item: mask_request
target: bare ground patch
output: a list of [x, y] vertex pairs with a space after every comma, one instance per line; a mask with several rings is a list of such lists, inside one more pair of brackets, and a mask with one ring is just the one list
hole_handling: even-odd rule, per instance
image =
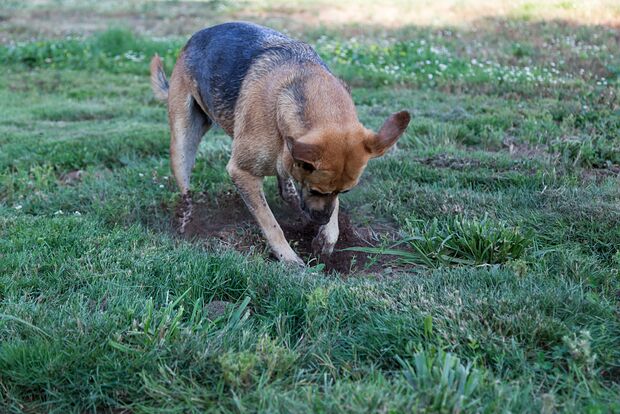
[[605, 168], [586, 168], [582, 169], [581, 174], [581, 178], [585, 181], [593, 181], [599, 183], [609, 178], [616, 178], [620, 183], [620, 165], [615, 165], [611, 164]]
[[[522, 164], [518, 162], [508, 165], [501, 165], [497, 162], [493, 160], [484, 160], [473, 158], [460, 157], [448, 154], [438, 154], [427, 157], [419, 158], [413, 158], [413, 161], [439, 169], [449, 169], [457, 171], [473, 171], [480, 168], [486, 168], [491, 169], [497, 173], [511, 171], [520, 171], [532, 174], [536, 171], [524, 168]], [[527, 158], [525, 157], [516, 157], [519, 158]]]
[[[340, 236], [331, 256], [316, 257], [312, 250], [312, 241], [318, 230], [318, 225], [306, 222], [287, 206], [279, 202], [275, 203], [271, 202], [270, 205], [287, 239], [293, 248], [311, 267], [322, 263], [326, 272], [336, 271], [344, 275], [360, 272], [368, 274], [386, 274], [392, 272], [392, 265], [386, 259], [365, 253], [343, 250], [351, 247], [368, 246], [376, 246], [386, 238], [395, 239], [396, 231], [387, 225], [378, 225], [373, 228], [358, 226], [352, 222], [348, 214], [341, 209], [339, 217]], [[202, 240], [210, 247], [225, 246], [246, 253], [253, 251], [269, 254], [269, 249], [256, 222], [237, 193], [229, 193], [217, 197], [202, 193], [194, 195], [190, 207], [186, 200], [179, 200], [172, 216], [174, 230], [184, 238], [195, 241]], [[188, 208], [192, 209], [188, 218]]]
[[109, 27], [129, 27], [141, 34], [160, 36], [180, 35], [185, 36], [206, 26], [232, 20], [246, 20], [296, 31], [323, 26], [334, 27], [344, 30], [352, 36], [363, 34], [369, 30], [396, 29], [411, 25], [426, 27], [454, 27], [473, 26], [477, 30], [487, 28], [489, 20], [497, 20], [502, 22], [497, 29], [503, 34], [518, 39], [523, 32], [529, 37], [529, 31], [522, 32], [512, 25], [503, 24], [507, 20], [520, 19], [534, 25], [541, 21], [560, 20], [570, 24], [619, 26], [620, 14], [613, 0], [600, 0], [596, 2], [568, 2], [570, 7], [560, 7], [560, 3], [553, 1], [543, 2], [534, 6], [523, 3], [505, 0], [481, 0], [457, 4], [452, 0], [438, 0], [421, 5], [411, 1], [395, 0], [378, 2], [364, 1], [333, 2], [326, 0], [293, 3], [279, 0], [234, 2], [230, 1], [161, 1], [139, 0], [124, 2], [105, 0], [81, 5], [78, 1], [60, 5], [58, 1], [42, 0], [25, 2], [17, 8], [0, 6], [0, 43], [10, 43], [17, 40], [27, 40], [33, 37], [63, 37], [69, 35], [85, 35], [104, 30]]

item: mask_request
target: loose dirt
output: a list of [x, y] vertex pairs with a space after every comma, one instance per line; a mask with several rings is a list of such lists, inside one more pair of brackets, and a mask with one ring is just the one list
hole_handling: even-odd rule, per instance
[[[373, 228], [358, 226], [352, 223], [347, 213], [341, 210], [339, 217], [340, 236], [331, 256], [316, 257], [312, 251], [312, 241], [318, 230], [318, 225], [304, 222], [290, 207], [278, 202], [269, 203], [287, 239], [295, 251], [311, 266], [323, 264], [325, 272], [336, 271], [344, 275], [358, 272], [376, 274], [387, 274], [392, 270], [385, 257], [359, 252], [343, 250], [352, 247], [366, 247], [378, 245], [380, 240], [387, 238], [395, 240], [396, 232], [388, 226], [384, 225]], [[194, 195], [191, 201], [184, 199], [180, 200], [175, 209], [173, 228], [183, 237], [192, 240], [203, 240], [209, 246], [223, 245], [245, 253], [256, 251], [268, 254], [269, 250], [259, 228], [240, 197], [233, 192], [222, 196], [215, 197], [204, 194]]]

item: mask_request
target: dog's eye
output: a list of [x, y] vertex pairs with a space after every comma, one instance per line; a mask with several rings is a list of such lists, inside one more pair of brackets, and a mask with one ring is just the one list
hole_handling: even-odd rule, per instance
[[308, 172], [312, 172], [315, 171], [315, 167], [311, 164], [306, 162], [299, 162], [297, 166]]

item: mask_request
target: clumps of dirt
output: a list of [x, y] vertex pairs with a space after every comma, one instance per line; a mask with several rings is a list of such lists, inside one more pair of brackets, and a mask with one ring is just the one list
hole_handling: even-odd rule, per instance
[[287, 238], [301, 257], [306, 261], [311, 260], [311, 264], [324, 264], [326, 272], [334, 270], [343, 274], [347, 274], [362, 270], [373, 272], [380, 271], [383, 263], [375, 261], [368, 254], [344, 249], [355, 247], [372, 246], [378, 243], [378, 238], [369, 228], [358, 228], [353, 225], [347, 214], [341, 211], [338, 218], [340, 233], [338, 241], [332, 254], [328, 256], [313, 257], [312, 241], [320, 226], [312, 223], [304, 223], [299, 219], [295, 221], [287, 220], [281, 221], [281, 226]]
[[541, 158], [547, 158], [553, 155], [547, 151], [547, 146], [539, 145], [532, 145], [527, 143], [519, 142], [515, 139], [511, 137], [506, 137], [502, 142], [503, 147], [508, 150], [509, 154], [514, 157], [527, 158], [529, 159], [538, 157]]
[[230, 302], [216, 300], [211, 302], [206, 305], [207, 316], [209, 320], [214, 320], [226, 314], [227, 310], [234, 305]]
[[481, 166], [481, 161], [476, 159], [468, 159], [456, 157], [444, 154], [439, 154], [424, 158], [414, 159], [414, 160], [426, 165], [438, 168], [447, 168], [457, 170], [463, 170], [475, 168]]
[[81, 170], [74, 170], [69, 172], [61, 174], [59, 178], [60, 182], [64, 185], [69, 185], [69, 186], [78, 184], [82, 179], [83, 175], [83, 171]]
[[[209, 247], [224, 246], [246, 253], [253, 251], [268, 253], [269, 249], [258, 226], [241, 199], [236, 193], [232, 192], [216, 197], [205, 194], [197, 194], [180, 200], [175, 209], [173, 228], [183, 237], [193, 240], [203, 240]], [[352, 247], [376, 246], [383, 237], [396, 238], [396, 232], [388, 226], [379, 226], [375, 229], [368, 227], [359, 227], [353, 224], [346, 212], [340, 211], [339, 220], [340, 235], [333, 253], [329, 256], [314, 256], [312, 248], [312, 241], [318, 231], [319, 225], [306, 222], [290, 208], [282, 203], [271, 203], [270, 205], [291, 247], [311, 266], [322, 264], [325, 272], [336, 271], [344, 275], [359, 272], [378, 274], [392, 271], [383, 257], [356, 251], [343, 250]]]
[[503, 165], [493, 160], [483, 160], [472, 158], [459, 157], [447, 154], [437, 154], [429, 157], [419, 158], [414, 158], [413, 160], [425, 165], [426, 165], [436, 168], [442, 168], [460, 171], [470, 171], [474, 169], [483, 167], [491, 169], [496, 172], [521, 171], [525, 173], [535, 174], [534, 170], [530, 168], [525, 168], [522, 161], [517, 160], [511, 164]]
[[591, 168], [587, 169], [585, 168], [581, 170], [581, 178], [584, 180], [591, 180], [598, 183], [610, 177], [620, 179], [620, 165], [611, 164], [605, 168]]

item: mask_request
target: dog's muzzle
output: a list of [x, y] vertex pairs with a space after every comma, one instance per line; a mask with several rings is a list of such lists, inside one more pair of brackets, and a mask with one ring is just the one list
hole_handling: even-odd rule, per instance
[[328, 223], [334, 210], [335, 204], [333, 201], [329, 202], [326, 201], [322, 209], [313, 209], [309, 207], [305, 200], [303, 195], [300, 200], [300, 206], [302, 210], [308, 219], [315, 223], [320, 225], [324, 225]]

